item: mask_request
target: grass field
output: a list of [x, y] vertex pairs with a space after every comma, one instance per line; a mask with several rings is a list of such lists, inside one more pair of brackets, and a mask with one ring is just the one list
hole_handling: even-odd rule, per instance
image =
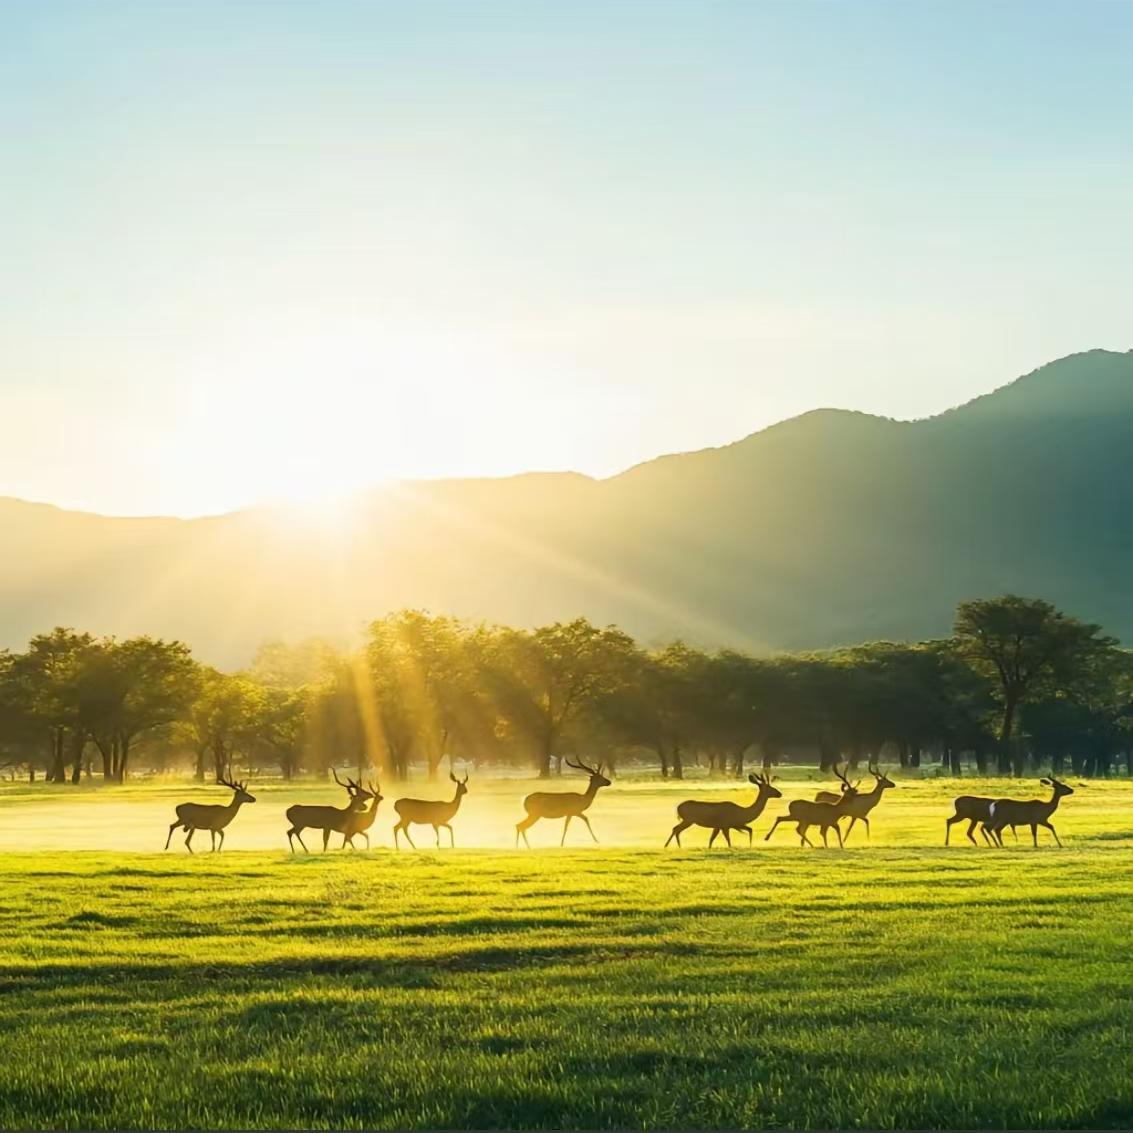
[[[1021, 844], [999, 851], [940, 845], [953, 786], [946, 781], [902, 782], [876, 813], [872, 846], [854, 837], [846, 851], [802, 851], [787, 828], [753, 850], [704, 850], [704, 832], [689, 832], [684, 850], [661, 850], [678, 798], [737, 795], [719, 785], [620, 783], [599, 796], [592, 813], [601, 848], [572, 828], [573, 849], [557, 850], [558, 827], [535, 828], [540, 850], [505, 851], [528, 782], [475, 783], [455, 826], [458, 849], [398, 854], [386, 847], [393, 816], [378, 819], [372, 853], [290, 857], [282, 846], [281, 809], [292, 798], [335, 797], [323, 787], [255, 787], [259, 801], [234, 822], [223, 855], [137, 852], [163, 843], [174, 800], [218, 794], [175, 784], [94, 791], [5, 785], [0, 795], [0, 1015], [5, 1055], [0, 1072], [0, 1127], [761, 1127], [1123, 1127], [1133, 1122], [1133, 784], [1090, 784], [1065, 801], [1055, 821], [1067, 849]], [[1018, 794], [1019, 785], [963, 783], [964, 789]], [[774, 801], [755, 829], [759, 840], [782, 804]], [[815, 783], [787, 783], [787, 798], [812, 791]]]

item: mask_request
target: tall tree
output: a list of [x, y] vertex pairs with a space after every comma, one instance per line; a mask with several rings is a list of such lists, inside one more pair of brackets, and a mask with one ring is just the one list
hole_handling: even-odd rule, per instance
[[958, 651], [996, 683], [1001, 707], [998, 734], [1002, 770], [1022, 774], [1022, 761], [1012, 745], [1020, 706], [1045, 685], [1067, 684], [1098, 650], [1108, 650], [1116, 643], [1095, 624], [1082, 622], [1056, 609], [1050, 602], [1010, 595], [961, 603], [956, 612], [954, 634]]

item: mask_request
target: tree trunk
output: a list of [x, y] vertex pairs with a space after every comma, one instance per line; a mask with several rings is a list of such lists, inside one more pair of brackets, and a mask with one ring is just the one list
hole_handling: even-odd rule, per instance
[[669, 778], [669, 765], [668, 756], [663, 742], [659, 741], [655, 746], [659, 759], [660, 774], [663, 779]]
[[542, 746], [537, 758], [537, 765], [538, 777], [541, 779], [549, 779], [551, 776], [551, 766], [553, 739], [550, 735], [543, 738]]
[[733, 774], [738, 778], [744, 777], [745, 759], [745, 755], [750, 743], [745, 743], [735, 749], [733, 756]]
[[1010, 774], [1013, 768], [1012, 751], [1012, 744], [1014, 725], [1014, 719], [1017, 706], [1016, 698], [1008, 696], [1005, 700], [999, 739], [998, 768], [1001, 774]]
[[118, 754], [117, 781], [121, 783], [126, 781], [130, 741], [128, 736], [120, 736], [118, 742]]
[[903, 739], [899, 741], [898, 748], [899, 764], [903, 769], [907, 769], [910, 764], [910, 746], [907, 740]]
[[71, 746], [72, 750], [71, 759], [73, 767], [70, 779], [71, 783], [75, 785], [80, 784], [83, 762], [83, 754], [86, 744], [86, 734], [80, 731], [75, 734]]
[[680, 742], [674, 742], [672, 749], [672, 778], [679, 780], [683, 780], [683, 760]]
[[920, 745], [915, 741], [910, 746], [909, 761], [911, 768], [920, 768], [921, 764], [922, 752]]

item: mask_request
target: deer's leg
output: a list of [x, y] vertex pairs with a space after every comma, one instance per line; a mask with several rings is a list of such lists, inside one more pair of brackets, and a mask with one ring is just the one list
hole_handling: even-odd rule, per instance
[[210, 840], [211, 852], [216, 852], [216, 831], [210, 828]]
[[579, 816], [586, 825], [595, 844], [598, 844], [598, 840], [592, 829], [589, 819], [585, 814]]
[[676, 840], [678, 847], [681, 847], [680, 838], [680, 833], [689, 827], [693, 823], [682, 821], [673, 828], [669, 837], [664, 846], [667, 847], [671, 841]]
[[327, 852], [330, 834], [331, 833], [330, 828], [323, 828], [322, 832], [323, 846], [323, 853]]
[[295, 833], [298, 840], [303, 848], [305, 853], [309, 853], [309, 849], [306, 847], [301, 835], [301, 830], [296, 829]]
[[455, 848], [455, 843], [453, 830], [450, 824], [446, 823], [442, 825], [449, 830], [450, 836], [450, 848]]
[[738, 828], [739, 830], [747, 833], [749, 840], [749, 849], [752, 844], [752, 828], [746, 825]]
[[403, 825], [403, 832], [412, 849], [417, 848], [411, 837], [410, 831], [408, 822]]
[[529, 849], [530, 847], [526, 832], [529, 827], [537, 820], [528, 814], [525, 818], [516, 824], [516, 832], [515, 845], [518, 849], [520, 837], [522, 835], [525, 843]]
[[844, 842], [841, 833], [839, 824], [836, 822], [832, 825], [838, 837], [839, 846], [840, 850], [844, 848]]
[[730, 829], [726, 827], [722, 829], [725, 840], [729, 848], [732, 848], [732, 844], [730, 838]]
[[800, 844], [813, 848], [813, 844], [809, 840], [807, 836], [807, 831], [810, 825], [806, 823], [799, 823], [797, 829], [800, 836]]
[[436, 842], [437, 848], [440, 848], [441, 843], [440, 836], [440, 824], [434, 824], [434, 830], [436, 838]]
[[565, 819], [560, 845], [562, 847], [565, 843], [565, 838], [570, 821], [575, 816], [571, 815], [567, 815]]
[[219, 850], [222, 850], [225, 837], [225, 830], [222, 828], [219, 832]]
[[1048, 821], [1042, 821], [1040, 824], [1049, 830], [1053, 835], [1058, 846], [1061, 848], [1062, 844], [1053, 825]]
[[1037, 823], [1031, 823], [1030, 828], [1032, 833], [1033, 845], [1034, 848], [1037, 848]]
[[368, 832], [362, 831], [362, 835], [366, 841], [366, 847], [367, 853], [370, 849], [370, 841], [368, 836]]
[[[854, 826], [858, 820], [857, 816], [851, 814], [850, 823], [847, 829], [846, 837], [847, 839]], [[840, 826], [840, 823], [835, 823], [835, 827], [839, 832], [840, 839], [841, 841]]]
[[826, 824], [822, 824], [820, 827], [823, 839], [824, 848], [828, 848], [828, 827]]
[[786, 816], [779, 816], [774, 822], [764, 839], [765, 841], [769, 840], [777, 827], [782, 821], [786, 820]]
[[195, 828], [191, 827], [187, 827], [188, 832], [186, 837], [185, 844], [190, 853], [192, 853], [191, 842], [192, 837], [195, 832]]
[[169, 848], [170, 843], [173, 832], [182, 825], [181, 821], [179, 820], [172, 824], [169, 828], [165, 849]]

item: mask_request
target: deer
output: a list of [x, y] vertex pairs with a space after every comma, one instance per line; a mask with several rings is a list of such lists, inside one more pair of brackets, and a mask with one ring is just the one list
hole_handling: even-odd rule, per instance
[[836, 802], [823, 802], [798, 799], [789, 803], [787, 815], [779, 815], [763, 840], [768, 841], [780, 822], [795, 822], [802, 844], [813, 847], [806, 834], [810, 826], [815, 825], [821, 828], [824, 847], [828, 847], [828, 829], [833, 828], [837, 835], [840, 848], [844, 845], [838, 821], [849, 812], [849, 807], [857, 797], [857, 789], [845, 776], [844, 771], [835, 767], [834, 771], [842, 784], [842, 792]]
[[[843, 838], [847, 839], [857, 821], [863, 821], [867, 832], [867, 839], [870, 839], [870, 824], [868, 815], [880, 802], [885, 790], [897, 786], [883, 772], [879, 771], [872, 761], [868, 764], [868, 772], [875, 777], [875, 785], [869, 792], [858, 792], [844, 813], [849, 814], [851, 821]], [[821, 791], [815, 795], [815, 802], [834, 804], [839, 802], [842, 796], [841, 792]]]
[[450, 846], [455, 847], [453, 831], [450, 822], [459, 809], [463, 797], [467, 792], [468, 773], [461, 781], [450, 771], [450, 778], [456, 787], [453, 799], [446, 801], [433, 801], [405, 798], [397, 800], [393, 806], [400, 819], [394, 828], [395, 847], [400, 848], [398, 837], [399, 831], [404, 833], [411, 847], [416, 848], [409, 832], [409, 826], [413, 824], [432, 825], [436, 834], [438, 849], [441, 845], [440, 828], [448, 828], [450, 835]]
[[189, 802], [179, 804], [174, 808], [178, 819], [170, 825], [165, 849], [169, 848], [173, 831], [182, 826], [187, 832], [185, 843], [187, 850], [192, 853], [191, 840], [197, 829], [207, 829], [210, 833], [213, 853], [217, 851], [216, 834], [220, 834], [220, 850], [225, 837], [225, 829], [245, 803], [254, 803], [257, 799], [247, 791], [247, 782], [228, 780], [218, 775], [217, 783], [234, 791], [234, 796], [227, 806]]
[[370, 848], [368, 830], [372, 825], [375, 819], [379, 804], [383, 798], [378, 787], [368, 780], [367, 787], [373, 800], [372, 804], [368, 810], [351, 810], [348, 823], [343, 833], [344, 835], [342, 849], [349, 845], [354, 850], [353, 837], [359, 834], [366, 838], [367, 852]]
[[996, 801], [990, 798], [975, 796], [961, 796], [954, 799], [954, 814], [946, 820], [946, 831], [945, 846], [949, 845], [950, 828], [957, 822], [969, 821], [966, 837], [975, 845], [979, 845], [972, 833], [978, 824], [985, 843], [994, 846], [994, 841], [989, 834], [987, 825], [990, 820], [990, 809]]
[[529, 795], [522, 801], [527, 816], [516, 825], [516, 849], [522, 834], [525, 845], [530, 848], [526, 831], [540, 819], [565, 818], [560, 846], [565, 845], [565, 837], [571, 820], [577, 816], [585, 823], [595, 843], [599, 843], [585, 812], [591, 805], [599, 789], [611, 785], [610, 780], [602, 774], [602, 765], [593, 768], [580, 760], [575, 762], [566, 758], [565, 765], [590, 775], [589, 783], [586, 792], [536, 792]]
[[310, 828], [321, 829], [323, 838], [323, 852], [327, 851], [331, 831], [345, 832], [353, 816], [365, 809], [366, 802], [373, 797], [372, 793], [348, 777], [345, 783], [338, 778], [336, 769], [331, 769], [336, 783], [346, 789], [349, 797], [348, 805], [344, 809], [327, 805], [295, 804], [286, 810], [285, 815], [291, 825], [287, 832], [290, 850], [294, 853], [294, 838], [298, 840], [305, 852], [310, 853], [301, 836], [303, 830]]
[[989, 817], [985, 825], [998, 844], [1002, 848], [1002, 831], [1005, 827], [1030, 826], [1034, 846], [1037, 847], [1037, 829], [1040, 825], [1050, 830], [1060, 848], [1062, 844], [1050, 819], [1062, 798], [1075, 793], [1072, 787], [1052, 777], [1040, 779], [1040, 783], [1051, 788], [1053, 794], [1049, 800], [1030, 800], [996, 799], [989, 808]]
[[757, 787], [757, 793], [751, 804], [745, 807], [729, 801], [710, 801], [686, 800], [677, 805], [677, 814], [680, 820], [673, 828], [665, 847], [675, 839], [680, 848], [680, 834], [692, 825], [712, 829], [708, 844], [710, 849], [717, 837], [722, 833], [729, 848], [731, 847], [730, 830], [747, 832], [750, 847], [752, 840], [751, 824], [760, 816], [770, 799], [782, 797], [782, 792], [772, 786], [770, 777], [753, 773], [748, 776], [748, 781]]

